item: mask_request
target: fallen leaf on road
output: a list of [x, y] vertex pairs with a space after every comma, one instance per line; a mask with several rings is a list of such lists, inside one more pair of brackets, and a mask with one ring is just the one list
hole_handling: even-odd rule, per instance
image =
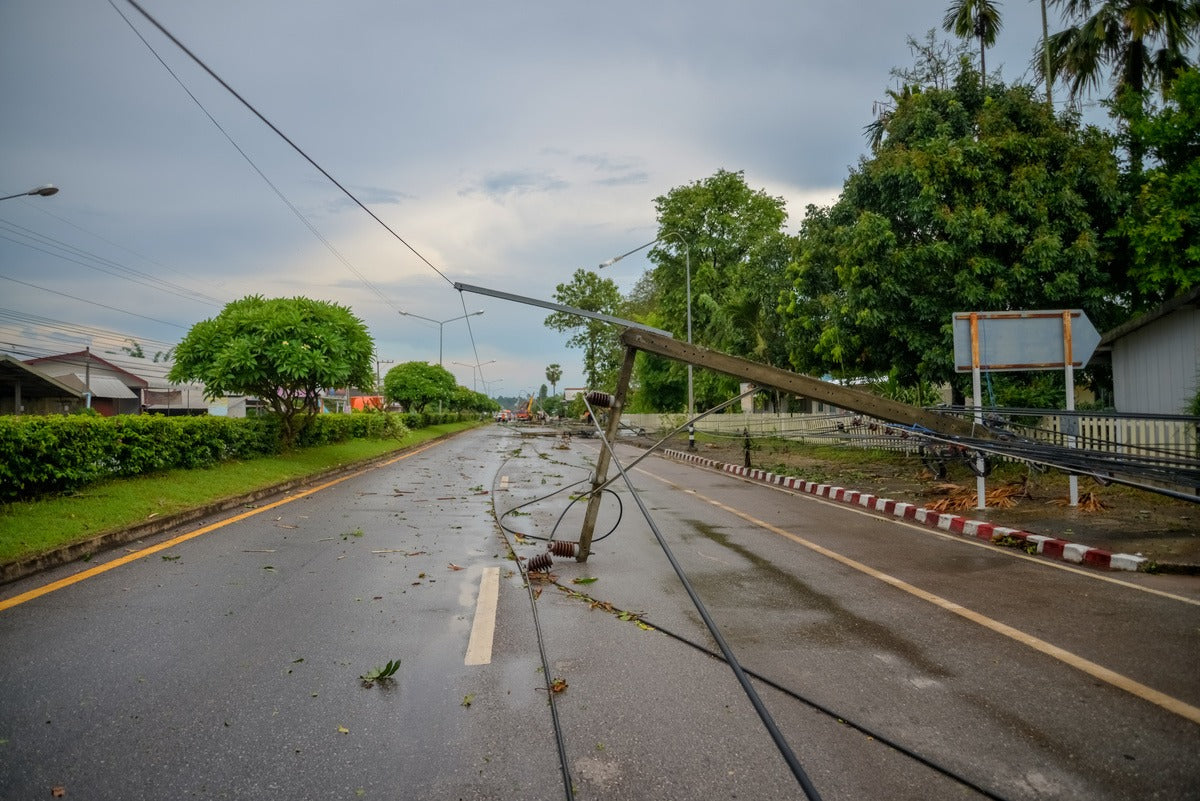
[[54, 786], [51, 790], [52, 797], [60, 798], [66, 796], [66, 791], [65, 787], [61, 786]]
[[343, 726], [339, 725], [337, 728], [337, 731], [342, 734], [349, 734], [349, 729]]
[[463, 570], [464, 568], [453, 563], [450, 563], [449, 566], [450, 569], [456, 571]]

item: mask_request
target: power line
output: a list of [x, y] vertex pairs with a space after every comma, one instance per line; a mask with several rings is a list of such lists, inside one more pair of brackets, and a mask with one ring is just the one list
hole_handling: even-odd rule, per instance
[[176, 267], [155, 260], [127, 247], [115, 242], [68, 219], [49, 210], [45, 204], [29, 204], [41, 213], [45, 214], [77, 230], [153, 265], [175, 273], [192, 281], [194, 276]]
[[[197, 301], [212, 305], [222, 305], [222, 301], [125, 266], [113, 261], [7, 221], [0, 219], [0, 228], [40, 243], [34, 244], [7, 236], [0, 235], [1, 239], [53, 256], [60, 259], [156, 290], [161, 291], [189, 300]], [[40, 244], [99, 262], [94, 264], [40, 246]]]
[[[455, 283], [414, 247], [383, 221], [342, 184], [320, 165], [223, 79], [202, 60], [151, 15], [135, 0], [127, 0], [131, 6], [198, 65], [253, 114], [257, 117], [346, 196], [452, 287]], [[109, 0], [111, 6], [114, 0]]]
[[116, 312], [136, 317], [157, 323], [183, 329], [183, 325], [162, 320], [111, 306], [94, 301], [81, 298], [56, 290], [44, 287], [7, 276], [0, 275], [0, 279], [11, 281], [31, 288], [40, 290]]
[[54, 333], [62, 332], [95, 338], [106, 338], [119, 341], [132, 340], [155, 347], [166, 349], [173, 347], [175, 343], [143, 337], [79, 323], [72, 323], [10, 309], [0, 308], [0, 320], [6, 319], [13, 322], [4, 325], [18, 324], [46, 329]]
[[109, 0], [110, 4], [161, 65], [249, 165], [278, 197], [307, 228], [325, 245], [327, 249], [369, 289], [386, 304], [396, 311], [401, 311], [381, 290], [372, 283], [341, 253], [285, 195], [258, 166], [248, 154], [215, 118], [141, 33], [113, 2]]

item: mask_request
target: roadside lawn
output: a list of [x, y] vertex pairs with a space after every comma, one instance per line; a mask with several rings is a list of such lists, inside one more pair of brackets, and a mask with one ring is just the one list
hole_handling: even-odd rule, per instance
[[288, 481], [369, 460], [479, 425], [471, 421], [439, 425], [413, 431], [398, 439], [361, 440], [300, 450], [285, 455], [228, 463], [206, 469], [169, 471], [151, 476], [102, 482], [85, 487], [72, 494], [0, 506], [0, 564], [15, 562], [100, 535], [256, 491]]

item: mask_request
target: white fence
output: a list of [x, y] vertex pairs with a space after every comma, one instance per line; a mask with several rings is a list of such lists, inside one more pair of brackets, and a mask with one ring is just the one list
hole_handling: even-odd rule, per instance
[[[1064, 446], [1070, 433], [1077, 436], [1077, 448], [1150, 457], [1158, 456], [1191, 459], [1200, 454], [1198, 439], [1199, 422], [1193, 418], [1152, 418], [1049, 414], [1027, 426], [1012, 426], [1015, 434]], [[739, 414], [713, 414], [697, 422], [696, 430], [719, 436], [740, 437], [747, 431], [752, 438], [779, 437], [816, 444], [844, 444], [867, 448], [912, 451], [920, 444], [902, 428], [861, 415], [846, 413], [807, 414]], [[687, 421], [683, 414], [624, 414], [621, 421], [627, 426], [644, 429], [650, 434], [663, 434]]]

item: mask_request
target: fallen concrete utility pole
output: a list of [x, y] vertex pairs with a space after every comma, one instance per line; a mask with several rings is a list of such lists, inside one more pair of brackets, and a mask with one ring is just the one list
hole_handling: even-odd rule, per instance
[[[627, 328], [621, 337], [625, 347], [625, 356], [611, 407], [606, 436], [609, 443], [615, 442], [619, 427], [619, 419], [627, 394], [635, 356], [638, 350], [731, 375], [760, 387], [776, 389], [792, 395], [814, 399], [851, 411], [905, 426], [920, 427], [944, 437], [970, 437], [978, 439], [991, 439], [991, 433], [970, 421], [937, 413], [865, 392], [737, 357], [684, 342], [645, 329]], [[607, 483], [609, 455], [603, 447], [598, 457], [576, 557], [578, 562], [585, 562], [589, 555], [601, 497], [600, 489]]]
[[948, 437], [991, 438], [986, 430], [967, 420], [940, 414], [863, 391], [841, 386], [811, 377], [667, 338], [648, 331], [629, 328], [622, 334], [622, 341], [628, 347], [730, 375], [766, 388], [773, 388], [797, 396], [821, 401], [844, 409], [906, 426], [918, 426]]

